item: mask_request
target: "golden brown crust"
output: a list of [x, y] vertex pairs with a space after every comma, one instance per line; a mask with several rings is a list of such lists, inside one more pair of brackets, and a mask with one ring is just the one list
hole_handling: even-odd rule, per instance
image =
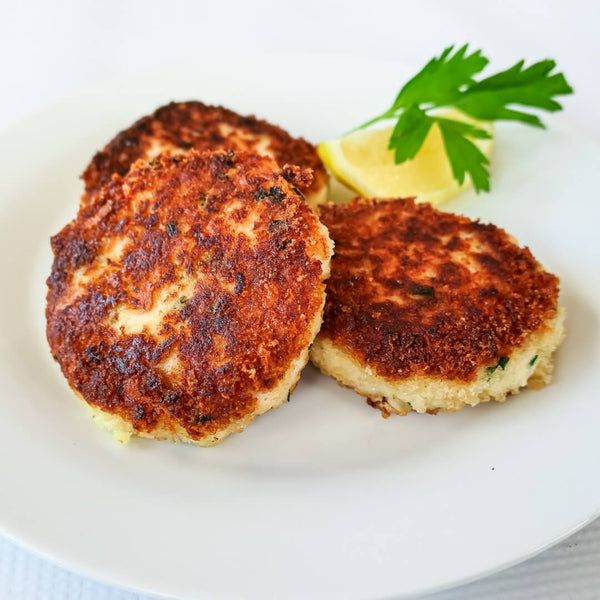
[[[330, 256], [329, 242], [320, 223], [288, 179], [306, 174], [280, 170], [271, 158], [223, 151], [200, 153], [192, 151], [184, 156], [162, 156], [147, 164], [139, 161], [125, 177], [116, 176], [98, 192], [94, 204], [81, 209], [78, 217], [51, 239], [55, 259], [48, 282], [47, 335], [52, 351], [71, 386], [89, 403], [132, 422], [137, 431], [151, 432], [158, 422], [170, 422], [185, 429], [192, 440], [220, 431], [255, 410], [256, 394], [272, 388], [311, 340], [310, 326], [320, 314], [323, 299], [322, 264]], [[127, 323], [119, 321], [123, 314], [147, 316], [159, 305], [170, 309], [136, 332], [127, 331]]]
[[95, 155], [83, 174], [86, 192], [81, 202], [87, 203], [95, 191], [108, 182], [113, 174], [125, 175], [133, 163], [140, 158], [149, 159], [160, 151], [180, 152], [195, 149], [199, 151], [225, 149], [262, 153], [269, 153], [282, 168], [287, 163], [314, 170], [314, 177], [310, 184], [302, 188], [307, 194], [319, 190], [326, 183], [326, 173], [314, 146], [302, 138], [294, 138], [281, 128], [252, 116], [242, 116], [223, 107], [206, 105], [197, 101], [173, 102], [159, 108], [152, 114], [142, 118], [119, 134]]
[[559, 285], [557, 277], [544, 271], [527, 248], [519, 248], [501, 228], [436, 210], [425, 204], [417, 204], [410, 200], [374, 200], [356, 199], [347, 205], [328, 205], [321, 207], [321, 220], [328, 227], [336, 249], [331, 266], [332, 273], [327, 285], [327, 299], [321, 336], [328, 338], [383, 377], [399, 380], [418, 375], [465, 381], [473, 380], [481, 367], [497, 364], [502, 357], [508, 357], [527, 335], [544, 327], [556, 314]]

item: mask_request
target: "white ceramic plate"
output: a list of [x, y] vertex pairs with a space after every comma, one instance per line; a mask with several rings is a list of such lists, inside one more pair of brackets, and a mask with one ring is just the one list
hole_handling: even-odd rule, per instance
[[44, 334], [45, 281], [50, 265], [49, 237], [74, 214], [81, 186], [77, 178], [94, 150], [133, 120], [166, 100], [196, 98], [259, 114], [315, 141], [341, 132], [382, 109], [411, 70], [392, 65], [305, 57], [224, 60], [108, 84], [66, 101], [0, 135], [0, 218], [0, 326], [0, 529], [11, 538], [78, 572], [132, 588], [178, 597], [221, 599], [243, 598], [344, 599], [402, 597], [463, 582], [529, 557], [582, 526], [600, 512], [600, 324], [599, 147], [572, 132], [554, 127], [547, 132], [500, 125], [493, 163], [493, 193], [477, 197], [470, 191], [445, 207], [507, 227], [562, 279], [562, 299], [568, 310], [568, 338], [559, 353], [555, 382], [542, 391], [524, 393], [504, 404], [493, 404], [446, 415], [382, 419], [364, 400], [308, 367], [289, 404], [262, 417], [245, 432], [212, 449], [137, 440], [123, 447], [95, 427], [73, 396], [50, 357]]

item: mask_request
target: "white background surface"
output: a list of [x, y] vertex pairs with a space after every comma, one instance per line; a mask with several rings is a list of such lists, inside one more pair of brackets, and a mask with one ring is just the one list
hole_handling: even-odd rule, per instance
[[[0, 129], [90, 83], [190, 60], [210, 60], [214, 54], [302, 52], [336, 54], [421, 64], [450, 43], [468, 41], [483, 48], [497, 69], [520, 59], [555, 58], [575, 88], [577, 95], [564, 101], [567, 109], [562, 118], [600, 140], [600, 120], [597, 114], [600, 97], [600, 81], [597, 75], [600, 53], [600, 3], [588, 1], [553, 2], [513, 1], [491, 2], [471, 1], [437, 2], [425, 0], [357, 3], [304, 0], [300, 3], [254, 1], [250, 2], [146, 2], [0, 2]], [[541, 556], [511, 570], [457, 590], [432, 596], [428, 600], [498, 599], [593, 600], [600, 598], [600, 527], [598, 522]], [[130, 600], [141, 597], [92, 582], [54, 566], [5, 541], [0, 541], [0, 598], [20, 600]], [[298, 73], [310, 87], [310, 73]], [[390, 99], [382, 98], [382, 109]]]

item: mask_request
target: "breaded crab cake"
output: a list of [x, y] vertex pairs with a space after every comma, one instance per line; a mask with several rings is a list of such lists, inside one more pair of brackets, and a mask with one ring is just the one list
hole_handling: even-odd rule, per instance
[[348, 205], [328, 205], [321, 207], [321, 217], [335, 243], [336, 251], [332, 261], [323, 326], [311, 350], [311, 361], [325, 373], [364, 396], [385, 414], [394, 413], [451, 411], [491, 400], [501, 401], [524, 386], [538, 387], [550, 381], [554, 352], [564, 337], [564, 311], [558, 306], [559, 278], [545, 271], [527, 248], [522, 248], [502, 229], [408, 200], [355, 200]]
[[194, 149], [201, 151], [205, 150], [228, 149], [251, 152], [272, 157], [282, 168], [287, 164], [313, 169], [313, 179], [301, 189], [310, 205], [314, 207], [326, 200], [328, 179], [325, 169], [318, 156], [315, 147], [303, 138], [294, 138], [283, 129], [266, 121], [250, 116], [242, 116], [221, 106], [209, 106], [197, 101], [173, 102], [157, 109], [153, 114], [144, 117], [120, 133], [95, 155], [83, 174], [85, 190], [81, 203], [88, 203], [96, 190], [109, 181], [113, 174], [125, 175], [137, 159], [152, 159], [162, 152], [181, 153]]
[[225, 151], [199, 153], [193, 150], [184, 155], [160, 156], [149, 163], [137, 161], [126, 176], [114, 176], [61, 232], [52, 238], [54, 261], [47, 288], [47, 336], [52, 352], [74, 392], [92, 408], [98, 420], [122, 440], [134, 435], [212, 445], [249, 424], [256, 416], [286, 401], [308, 359], [308, 349], [320, 327], [332, 246], [326, 230], [295, 188], [310, 181], [311, 173], [297, 168], [281, 168], [269, 157]]

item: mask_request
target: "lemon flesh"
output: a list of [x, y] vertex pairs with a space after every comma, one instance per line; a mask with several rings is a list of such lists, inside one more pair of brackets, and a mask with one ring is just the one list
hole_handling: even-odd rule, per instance
[[[420, 202], [428, 202], [435, 205], [447, 200], [471, 184], [468, 174], [462, 186], [454, 179], [444, 147], [442, 136], [438, 126], [434, 123], [415, 158], [398, 165], [394, 161], [394, 152], [388, 149], [388, 144], [393, 127], [361, 130], [339, 139], [324, 141], [318, 147], [319, 156], [331, 173], [344, 184], [362, 196], [367, 197], [414, 197]], [[477, 121], [457, 111], [446, 111], [438, 116], [471, 123], [491, 134], [494, 126], [489, 122]], [[485, 156], [490, 157], [493, 143], [491, 139], [475, 139], [472, 140]]]

